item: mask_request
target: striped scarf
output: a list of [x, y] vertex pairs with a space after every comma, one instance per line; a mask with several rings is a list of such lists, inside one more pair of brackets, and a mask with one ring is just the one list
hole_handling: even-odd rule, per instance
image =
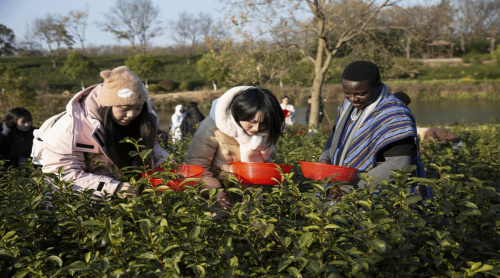
[[[338, 154], [342, 150], [340, 142], [336, 142], [337, 148], [330, 150], [332, 161], [339, 161], [334, 158], [338, 155], [342, 157], [339, 165], [356, 168], [360, 171], [368, 171], [376, 166], [376, 155], [381, 149], [390, 144], [408, 137], [413, 137], [417, 146], [419, 143], [416, 130], [416, 125], [415, 120], [410, 110], [400, 101], [389, 92], [387, 86], [384, 84], [381, 94], [369, 111], [365, 111], [370, 107], [365, 108], [365, 110], [358, 120], [359, 123], [349, 125], [345, 131], [345, 125], [339, 127], [342, 117], [350, 117], [353, 110], [352, 104], [346, 99], [337, 111], [337, 121], [336, 132], [343, 132], [347, 134], [353, 134], [349, 141], [345, 136], [341, 136], [341, 140], [350, 143], [343, 148], [342, 154]], [[413, 175], [417, 177], [425, 177], [425, 171], [419, 156], [419, 150], [411, 159], [411, 163], [417, 167]], [[332, 146], [336, 143], [332, 142]]]

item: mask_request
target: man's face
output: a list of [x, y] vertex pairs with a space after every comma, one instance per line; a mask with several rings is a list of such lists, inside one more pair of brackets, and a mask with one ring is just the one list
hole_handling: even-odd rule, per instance
[[375, 101], [379, 94], [380, 90], [380, 86], [371, 87], [368, 80], [360, 81], [353, 81], [342, 79], [342, 87], [344, 94], [345, 98], [350, 101], [353, 106], [358, 109], [362, 110]]
[[282, 100], [284, 105], [288, 105], [289, 101], [289, 98], [283, 98], [283, 100]]

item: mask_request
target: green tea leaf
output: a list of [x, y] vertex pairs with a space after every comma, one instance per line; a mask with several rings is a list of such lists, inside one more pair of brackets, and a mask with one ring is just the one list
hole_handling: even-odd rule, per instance
[[60, 267], [62, 267], [63, 262], [62, 261], [60, 257], [53, 255], [51, 257], [50, 255], [47, 259], [53, 262]]
[[385, 241], [378, 239], [369, 239], [368, 242], [372, 248], [378, 251], [383, 253], [386, 252], [387, 248], [387, 243], [386, 245]]
[[189, 236], [191, 240], [193, 240], [197, 239], [201, 231], [201, 230], [200, 226], [197, 226], [193, 227], [191, 231]]

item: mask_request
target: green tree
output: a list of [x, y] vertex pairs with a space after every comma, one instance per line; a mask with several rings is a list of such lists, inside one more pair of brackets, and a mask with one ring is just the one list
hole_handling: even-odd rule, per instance
[[12, 30], [6, 26], [2, 24], [0, 24], [0, 56], [4, 56], [11, 55], [15, 52], [15, 45], [14, 47], [15, 36]]
[[34, 90], [30, 90], [26, 85], [26, 78], [20, 75], [16, 70], [14, 66], [0, 64], [0, 114], [4, 115], [11, 109], [17, 106], [21, 106], [26, 108], [30, 110], [34, 106], [36, 98], [36, 93]]
[[160, 63], [150, 55], [146, 54], [139, 54], [129, 57], [125, 62], [126, 66], [144, 80], [146, 88], [148, 88], [148, 78], [159, 69]]
[[84, 79], [92, 74], [97, 71], [97, 67], [83, 55], [77, 52], [72, 52], [67, 58], [66, 62], [64, 64], [63, 68], [61, 69], [61, 73], [75, 80], [79, 80], [81, 84], [82, 89], [84, 89]]

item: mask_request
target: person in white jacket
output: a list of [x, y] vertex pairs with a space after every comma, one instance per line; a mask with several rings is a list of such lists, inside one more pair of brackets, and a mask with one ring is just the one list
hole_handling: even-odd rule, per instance
[[171, 118], [171, 126], [172, 138], [174, 142], [177, 140], [182, 140], [182, 134], [180, 126], [181, 126], [182, 121], [184, 118], [184, 109], [183, 105], [180, 104], [175, 107], [175, 111]]
[[63, 166], [62, 179], [74, 182], [73, 190], [95, 189], [94, 195], [102, 198], [105, 192], [112, 194], [122, 190], [133, 195], [138, 193], [129, 182], [119, 181], [117, 178], [123, 175], [121, 169], [127, 166], [139, 166], [143, 163], [139, 156], [130, 157], [129, 152], [134, 150], [134, 146], [129, 143], [119, 143], [126, 137], [137, 139], [142, 138], [141, 144], [154, 151], [145, 160], [146, 165], [151, 168], [158, 166], [168, 155], [159, 145], [156, 141], [156, 118], [152, 113], [152, 108], [147, 101], [147, 92], [140, 78], [126, 67], [122, 66], [111, 70], [102, 71], [101, 75], [104, 79], [104, 83], [91, 86], [75, 95], [66, 108], [67, 113], [58, 120], [47, 132], [44, 137], [42, 155], [44, 164], [42, 169], [43, 173], [57, 173]]
[[280, 105], [283, 110], [285, 114], [285, 122], [286, 126], [290, 126], [294, 124], [295, 122], [294, 120], [296, 111], [293, 105], [289, 104], [289, 100], [290, 100], [288, 96], [284, 96], [286, 97], [283, 97], [282, 102]]

